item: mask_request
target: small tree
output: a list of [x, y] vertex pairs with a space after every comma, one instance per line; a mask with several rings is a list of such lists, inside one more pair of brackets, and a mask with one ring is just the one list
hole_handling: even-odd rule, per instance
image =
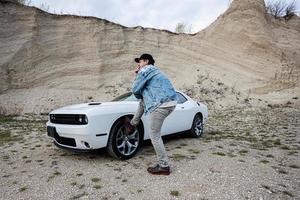
[[[42, 10], [47, 11], [45, 12], [50, 12], [50, 6], [49, 5], [45, 3], [41, 3], [38, 7]], [[28, 5], [27, 6], [31, 5], [31, 0], [14, 0], [17, 2], [24, 5]]]
[[184, 23], [180, 22], [179, 24], [178, 22], [175, 28], [175, 32], [178, 33], [184, 33], [186, 26]]
[[287, 21], [288, 20], [294, 16], [296, 12], [296, 5], [295, 0], [293, 2], [286, 7], [286, 12], [284, 17]]
[[289, 19], [294, 15], [295, 15], [296, 7], [296, 2], [295, 0], [287, 2], [286, 0], [275, 0], [277, 1], [272, 0], [268, 0], [266, 3], [266, 11], [270, 14], [277, 18], [283, 17], [288, 20]]
[[44, 3], [41, 3], [39, 7], [40, 9], [46, 11], [46, 12], [50, 12], [50, 6]]
[[185, 23], [181, 22], [177, 23], [177, 24], [175, 28], [175, 32], [178, 33], [192, 33], [192, 25], [187, 26]]
[[31, 0], [16, 0], [16, 2], [17, 2], [24, 5], [30, 5], [31, 4]]

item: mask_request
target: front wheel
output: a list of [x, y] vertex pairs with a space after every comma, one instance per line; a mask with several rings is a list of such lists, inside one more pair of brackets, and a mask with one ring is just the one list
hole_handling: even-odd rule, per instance
[[129, 116], [124, 118], [119, 120], [112, 128], [109, 137], [107, 148], [108, 153], [112, 156], [117, 158], [124, 159], [128, 159], [133, 157], [138, 151], [141, 145], [142, 141], [143, 141], [141, 128], [138, 125], [137, 129], [129, 124], [130, 120]]
[[190, 130], [190, 136], [195, 138], [199, 137], [203, 134], [204, 130], [203, 119], [201, 115], [200, 114], [196, 114], [193, 120], [193, 122], [192, 126]]

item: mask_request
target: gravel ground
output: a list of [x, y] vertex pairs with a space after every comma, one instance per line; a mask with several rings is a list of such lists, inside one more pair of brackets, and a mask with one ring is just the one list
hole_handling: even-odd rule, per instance
[[218, 111], [211, 111], [203, 137], [197, 139], [185, 137], [185, 133], [173, 135], [164, 139], [172, 164], [172, 172], [170, 176], [153, 176], [146, 172], [147, 166], [155, 161], [155, 154], [150, 142], [146, 142], [136, 157], [126, 161], [121, 161], [110, 158], [104, 150], [88, 153], [76, 153], [57, 148], [46, 135], [45, 120], [41, 120], [36, 116], [28, 116], [24, 118], [0, 117], [0, 179], [0, 199], [6, 200], [13, 199], [133, 199], [265, 199], [300, 199], [300, 161], [299, 157], [300, 145], [300, 115], [299, 108], [286, 106], [259, 108], [237, 108]]

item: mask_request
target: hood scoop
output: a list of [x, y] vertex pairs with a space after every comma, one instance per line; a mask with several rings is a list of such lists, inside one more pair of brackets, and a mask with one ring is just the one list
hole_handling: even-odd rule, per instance
[[87, 104], [90, 106], [95, 105], [101, 105], [101, 102], [92, 102]]

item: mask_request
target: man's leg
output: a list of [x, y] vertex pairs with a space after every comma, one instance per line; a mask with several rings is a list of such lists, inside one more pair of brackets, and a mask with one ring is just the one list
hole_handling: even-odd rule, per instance
[[150, 114], [150, 137], [158, 159], [158, 164], [162, 167], [167, 167], [169, 166], [169, 162], [167, 154], [161, 137], [161, 128], [163, 123], [165, 119], [175, 108], [175, 106], [171, 106], [173, 107], [165, 107], [163, 108], [159, 107]]

